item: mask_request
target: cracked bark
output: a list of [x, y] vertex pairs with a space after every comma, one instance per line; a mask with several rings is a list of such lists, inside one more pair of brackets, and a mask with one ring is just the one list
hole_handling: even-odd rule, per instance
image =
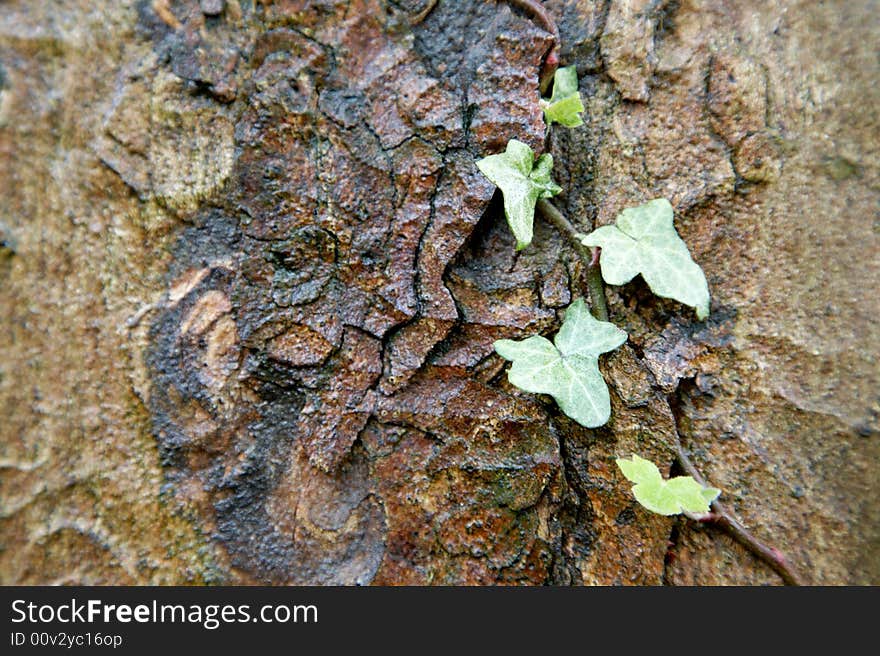
[[613, 421], [595, 432], [570, 423], [552, 403], [510, 387], [492, 341], [557, 330], [560, 311], [583, 292], [577, 255], [549, 225], [537, 220], [535, 246], [516, 255], [497, 200], [472, 163], [516, 137], [540, 151], [545, 141], [536, 88], [542, 61], [555, 42], [527, 13], [497, 2], [226, 2], [221, 14], [205, 14], [196, 0], [161, 3], [37, 3], [12, 0], [0, 9], [0, 216], [2, 487], [0, 578], [1, 582], [162, 583], [779, 583], [774, 574], [721, 534], [685, 524], [666, 557], [674, 523], [637, 508], [612, 459], [633, 452], [670, 465], [678, 430], [701, 470], [750, 528], [786, 552], [810, 583], [878, 583], [877, 378], [870, 356], [876, 352], [876, 269], [856, 264], [866, 248], [876, 250], [877, 231], [865, 222], [877, 202], [876, 114], [873, 52], [877, 35], [867, 2], [826, 9], [811, 3], [656, 3], [544, 2], [562, 32], [561, 62], [578, 65], [587, 110], [583, 129], [553, 132], [554, 176], [567, 192], [555, 201], [580, 232], [611, 221], [619, 209], [661, 195], [673, 200], [678, 228], [709, 277], [714, 313], [703, 325], [677, 304], [653, 298], [641, 282], [607, 292], [611, 319], [630, 333], [630, 343], [601, 364], [612, 388]]

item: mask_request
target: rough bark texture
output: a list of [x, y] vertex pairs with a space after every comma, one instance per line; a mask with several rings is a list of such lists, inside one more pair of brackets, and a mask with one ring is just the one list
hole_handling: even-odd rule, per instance
[[552, 133], [560, 205], [582, 231], [611, 221], [620, 209], [662, 195], [674, 202], [677, 228], [708, 275], [714, 306], [705, 324], [676, 303], [655, 299], [640, 281], [608, 291], [612, 319], [630, 333], [630, 343], [602, 363], [612, 389], [613, 420], [600, 430], [585, 430], [562, 416], [552, 402], [510, 387], [492, 340], [556, 331], [561, 309], [583, 293], [575, 254], [541, 221], [532, 247], [517, 255], [493, 190], [473, 162], [515, 138], [544, 147], [536, 78], [551, 37], [504, 1], [442, 1], [425, 17], [420, 0], [57, 1], [10, 0], [0, 3], [0, 500], [0, 583], [655, 584], [779, 583], [778, 577], [724, 535], [693, 523], [651, 515], [636, 505], [612, 458], [635, 452], [670, 466], [675, 432], [747, 527], [788, 554], [795, 568], [813, 584], [880, 583], [878, 288], [880, 273], [877, 22], [872, 2], [546, 1], [563, 34], [562, 62], [578, 65], [587, 125]]

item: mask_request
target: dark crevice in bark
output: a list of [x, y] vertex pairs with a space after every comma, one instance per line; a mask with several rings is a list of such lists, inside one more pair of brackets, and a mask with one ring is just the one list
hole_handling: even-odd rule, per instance
[[729, 143], [725, 137], [716, 130], [710, 117], [715, 116], [711, 106], [711, 80], [713, 67], [715, 59], [715, 55], [710, 55], [707, 62], [704, 76], [703, 103], [703, 109], [706, 118], [705, 122], [707, 127], [708, 133], [720, 144], [724, 147], [725, 154], [734, 173], [734, 192], [740, 192], [752, 184], [745, 180], [737, 169], [734, 157], [734, 144]]
[[582, 583], [582, 574], [576, 563], [576, 555], [578, 551], [585, 557], [596, 537], [590, 529], [592, 522], [592, 511], [587, 493], [580, 481], [580, 477], [577, 471], [577, 463], [581, 462], [586, 468], [586, 455], [588, 448], [584, 448], [581, 454], [572, 454], [572, 447], [569, 443], [570, 437], [560, 429], [559, 446], [563, 465], [562, 472], [564, 483], [564, 499], [558, 516], [561, 532], [561, 548], [558, 556], [559, 562], [553, 570], [555, 579], [550, 582], [555, 584], [578, 585]]
[[674, 586], [669, 569], [673, 563], [675, 558], [675, 552], [677, 548], [681, 530], [679, 519], [674, 519], [667, 543], [667, 549], [664, 558], [664, 563], [662, 577], [662, 584], [665, 586]]
[[655, 29], [654, 36], [655, 42], [655, 46], [662, 42], [666, 37], [674, 32], [676, 28], [675, 17], [681, 6], [681, 0], [655, 0], [650, 10], [654, 13]]

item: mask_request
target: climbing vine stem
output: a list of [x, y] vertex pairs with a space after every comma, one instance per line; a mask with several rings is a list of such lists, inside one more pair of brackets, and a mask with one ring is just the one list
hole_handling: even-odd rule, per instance
[[543, 217], [557, 229], [563, 237], [567, 239], [582, 260], [586, 271], [585, 277], [590, 296], [591, 308], [594, 317], [602, 321], [608, 321], [609, 317], [605, 295], [604, 284], [598, 262], [598, 249], [592, 251], [582, 244], [578, 233], [570, 221], [548, 200], [542, 199], [537, 202], [536, 207]]
[[[733, 515], [725, 506], [716, 499], [711, 503], [711, 507], [714, 512], [702, 517], [693, 517], [698, 521], [716, 526], [728, 533], [731, 537], [754, 555], [771, 567], [782, 579], [786, 585], [799, 586], [804, 584], [788, 563], [787, 559], [779, 550], [764, 543], [748, 531]], [[690, 459], [679, 438], [676, 433], [675, 440], [676, 455], [678, 462], [684, 471], [702, 485], [707, 485], [699, 471]]]

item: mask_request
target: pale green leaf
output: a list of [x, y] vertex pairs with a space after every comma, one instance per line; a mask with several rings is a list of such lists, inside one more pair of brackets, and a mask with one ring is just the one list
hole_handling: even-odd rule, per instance
[[555, 388], [552, 382], [554, 376], [558, 371], [561, 359], [558, 351], [550, 341], [543, 337], [535, 335], [521, 341], [507, 340], [499, 340], [495, 342], [494, 347], [497, 353], [513, 363], [508, 373], [508, 378], [512, 384], [527, 392], [536, 393], [551, 394]]
[[715, 500], [721, 493], [720, 489], [703, 486], [690, 476], [680, 476], [664, 480], [655, 464], [634, 454], [630, 461], [619, 457], [616, 462], [626, 478], [634, 484], [632, 491], [637, 501], [648, 510], [663, 515], [672, 515], [684, 512], [696, 515], [703, 515], [709, 512], [711, 502]]
[[711, 487], [702, 487], [701, 493], [705, 501], [710, 504], [720, 495], [721, 491], [720, 489]]
[[597, 357], [603, 353], [614, 350], [626, 341], [627, 337], [626, 332], [607, 322], [596, 320], [589, 311], [583, 299], [577, 299], [566, 311], [564, 321], [554, 341], [555, 345], [564, 356], [570, 356]]
[[583, 124], [580, 114], [585, 110], [579, 94], [577, 74], [575, 65], [563, 68], [559, 68], [555, 73], [552, 94], [549, 100], [541, 99], [540, 103], [544, 112], [546, 123], [550, 126], [554, 121], [568, 127], [577, 127]]
[[530, 244], [533, 236], [533, 224], [535, 205], [539, 199], [551, 197], [559, 193], [562, 189], [553, 182], [550, 174], [553, 163], [551, 154], [543, 154], [535, 162], [533, 152], [528, 145], [514, 139], [509, 141], [505, 152], [485, 157], [476, 163], [480, 171], [502, 190], [505, 215], [517, 242], [516, 250], [521, 250]]
[[608, 284], [619, 285], [625, 284], [638, 274], [642, 276], [653, 292], [660, 296], [673, 299], [695, 308], [698, 319], [703, 320], [709, 315], [709, 291], [704, 272], [692, 259], [685, 243], [674, 229], [672, 205], [665, 199], [656, 199], [637, 207], [626, 209], [617, 216], [616, 225], [600, 227], [582, 239], [582, 243], [587, 246], [602, 248], [600, 263], [603, 278]]
[[610, 399], [607, 387], [598, 367], [598, 357], [603, 353], [613, 350], [626, 341], [626, 333], [609, 323], [596, 320], [588, 311], [583, 299], [578, 299], [567, 310], [563, 324], [553, 343], [541, 336], [532, 336], [522, 341], [506, 340], [495, 341], [494, 347], [497, 353], [513, 363], [508, 372], [508, 378], [511, 383], [528, 392], [552, 395], [565, 414], [584, 426], [595, 427], [605, 424], [610, 416]]

